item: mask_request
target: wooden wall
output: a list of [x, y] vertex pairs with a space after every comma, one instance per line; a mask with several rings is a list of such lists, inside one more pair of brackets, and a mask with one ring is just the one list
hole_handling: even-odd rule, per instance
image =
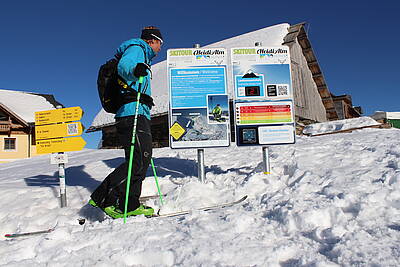
[[308, 64], [304, 56], [301, 48], [297, 41], [296, 41], [289, 44], [291, 56], [292, 80], [292, 85], [294, 93], [295, 112], [297, 118], [319, 122], [323, 122], [327, 120], [326, 115], [326, 111], [311, 72], [308, 66]]

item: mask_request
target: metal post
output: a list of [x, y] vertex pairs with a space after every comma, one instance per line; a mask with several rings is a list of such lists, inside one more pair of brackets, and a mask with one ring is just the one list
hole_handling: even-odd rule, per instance
[[[198, 179], [201, 181], [199, 182], [205, 183], [205, 173], [204, 156], [204, 149], [197, 149], [198, 163]], [[195, 44], [194, 43], [193, 48], [200, 48], [200, 44]]]
[[[60, 189], [60, 195], [61, 207], [67, 207], [66, 189], [65, 172], [65, 164], [63, 163], [59, 163], [58, 166], [59, 179]], [[63, 108], [63, 106], [61, 105], [57, 105], [56, 108], [59, 109]], [[64, 152], [60, 152], [57, 154], [64, 154]]]
[[269, 153], [269, 148], [267, 146], [263, 146], [262, 148], [263, 156], [263, 164], [264, 174], [271, 174], [270, 168]]
[[197, 150], [198, 154], [198, 177], [200, 181], [200, 182], [205, 183], [205, 173], [204, 156], [204, 149], [199, 149]]
[[[58, 164], [59, 170], [59, 176], [60, 192], [60, 196], [61, 206], [62, 208], [67, 206], [66, 191], [65, 172], [65, 165], [64, 163], [60, 163]], [[60, 152], [57, 154], [64, 154], [64, 152]]]
[[[263, 166], [264, 174], [269, 174], [271, 173], [270, 170], [269, 151], [269, 150], [267, 146], [263, 146], [262, 148], [263, 160]], [[255, 42], [255, 46], [262, 46], [262, 42]]]

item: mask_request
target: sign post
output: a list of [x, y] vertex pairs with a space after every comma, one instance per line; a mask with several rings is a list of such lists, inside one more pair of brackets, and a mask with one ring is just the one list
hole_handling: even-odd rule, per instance
[[267, 175], [271, 174], [270, 167], [269, 154], [269, 150], [268, 146], [264, 146], [262, 147], [263, 157], [263, 164], [264, 174], [268, 174]]
[[[205, 178], [206, 176], [205, 171], [204, 154], [204, 149], [200, 148], [198, 148], [197, 150], [197, 154], [198, 162], [197, 160], [198, 168], [198, 179], [199, 179], [201, 183], [205, 183]], [[194, 43], [193, 48], [199, 48], [201, 47], [200, 44], [195, 44]]]
[[[59, 170], [59, 175], [60, 191], [60, 195], [61, 207], [65, 207], [67, 206], [66, 191], [65, 172], [65, 165], [64, 163], [60, 163], [58, 164]], [[64, 154], [64, 152], [60, 152], [59, 154]]]
[[80, 121], [76, 121], [81, 119], [83, 112], [80, 107], [62, 108], [57, 105], [57, 109], [45, 111], [35, 112], [35, 119], [36, 149], [38, 154], [54, 153], [51, 158], [51, 164], [58, 164], [58, 169], [60, 189], [60, 195], [61, 207], [67, 207], [66, 188], [65, 165], [68, 160], [67, 155], [63, 152], [81, 150], [86, 144], [82, 137], [78, 136], [83, 133], [83, 127]]

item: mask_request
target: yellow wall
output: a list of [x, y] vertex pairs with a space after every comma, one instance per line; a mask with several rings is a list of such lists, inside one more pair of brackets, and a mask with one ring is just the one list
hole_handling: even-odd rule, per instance
[[[10, 136], [6, 135], [0, 135], [0, 162], [7, 162], [11, 160], [18, 159], [28, 158], [29, 156], [28, 149], [29, 143], [30, 145], [30, 140], [28, 139], [32, 138], [26, 134], [11, 134]], [[16, 149], [14, 150], [4, 150], [4, 139], [6, 138], [16, 138]], [[31, 157], [35, 155], [36, 155], [36, 147], [31, 145], [31, 151], [30, 155]]]

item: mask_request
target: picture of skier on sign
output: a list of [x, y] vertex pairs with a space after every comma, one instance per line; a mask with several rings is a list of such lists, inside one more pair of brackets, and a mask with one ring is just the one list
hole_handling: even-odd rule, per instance
[[221, 122], [222, 113], [222, 109], [220, 105], [221, 104], [217, 104], [212, 111], [213, 116], [214, 120], [219, 121], [217, 122]]
[[207, 99], [207, 103], [208, 123], [213, 124], [226, 124], [229, 119], [229, 111], [228, 96], [226, 95], [208, 95]]

